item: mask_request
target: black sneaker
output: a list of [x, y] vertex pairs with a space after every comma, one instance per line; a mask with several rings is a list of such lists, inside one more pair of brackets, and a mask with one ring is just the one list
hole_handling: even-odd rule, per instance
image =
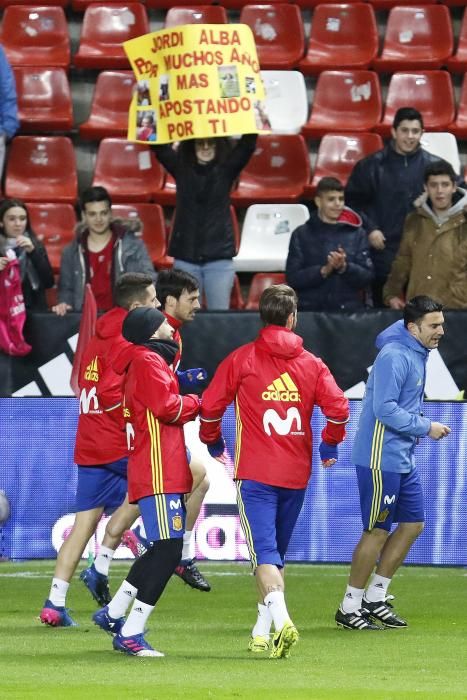
[[389, 600], [393, 598], [392, 596], [388, 596], [384, 601], [370, 602], [363, 598], [362, 607], [367, 613], [372, 620], [381, 622], [384, 627], [393, 628], [404, 628], [408, 626], [406, 621], [396, 614]]
[[182, 579], [186, 583], [193, 588], [203, 591], [209, 592], [211, 589], [210, 585], [200, 572], [192, 559], [188, 561], [182, 562], [177, 566], [174, 573]]
[[366, 610], [361, 609], [352, 613], [344, 613], [340, 607], [339, 607], [336, 613], [335, 618], [338, 627], [347, 629], [363, 631], [364, 630], [381, 630], [382, 628], [372, 623]]

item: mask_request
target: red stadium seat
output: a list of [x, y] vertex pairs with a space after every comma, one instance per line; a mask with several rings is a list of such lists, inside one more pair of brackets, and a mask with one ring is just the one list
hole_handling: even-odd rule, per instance
[[161, 189], [163, 185], [164, 176], [162, 168], [153, 155], [150, 148], [142, 144], [132, 143], [124, 139], [106, 138], [100, 142], [97, 153], [94, 175], [92, 185], [106, 187], [114, 202], [147, 202], [153, 200], [153, 193]]
[[94, 139], [99, 140], [106, 137], [126, 137], [128, 126], [128, 112], [135, 84], [135, 78], [132, 71], [103, 71], [98, 76], [95, 88], [89, 117], [79, 128], [80, 136], [85, 139]]
[[134, 38], [149, 33], [150, 29], [145, 7], [141, 3], [134, 2], [104, 5], [92, 4], [86, 8], [83, 20], [79, 48], [74, 57], [74, 64], [80, 68], [105, 69], [129, 69], [129, 63], [121, 43]]
[[373, 68], [382, 72], [391, 72], [404, 70], [435, 69], [445, 65], [447, 60], [453, 54], [453, 35], [449, 10], [443, 5], [395, 7], [390, 10], [385, 33], [383, 50], [381, 56], [373, 61]]
[[74, 204], [77, 198], [77, 181], [76, 160], [73, 145], [70, 139], [64, 136], [47, 137], [43, 136], [17, 136], [12, 140], [7, 165], [5, 191], [7, 197], [12, 197], [31, 202], [56, 202]]
[[[99, 0], [71, 0], [71, 6], [74, 12], [84, 12], [89, 5], [94, 4]], [[106, 5], [111, 5], [116, 2], [121, 4], [122, 0], [107, 0]]]
[[383, 148], [383, 141], [378, 134], [365, 132], [352, 134], [329, 134], [324, 136], [320, 143], [312, 181], [305, 189], [305, 197], [309, 198], [314, 197], [318, 182], [324, 177], [335, 177], [345, 186], [355, 163], [370, 154]]
[[261, 69], [271, 69], [286, 70], [294, 68], [303, 56], [305, 47], [304, 30], [301, 14], [297, 5], [277, 4], [247, 5], [242, 8], [240, 16], [240, 22], [249, 25], [253, 32]]
[[28, 210], [32, 229], [44, 244], [52, 267], [55, 273], [59, 273], [62, 252], [64, 247], [74, 239], [77, 221], [74, 207], [70, 204], [31, 203], [27, 202]]
[[245, 207], [257, 202], [270, 202], [285, 203], [296, 202], [302, 195], [304, 186], [308, 183], [310, 176], [310, 163], [306, 143], [301, 135], [263, 135], [258, 138], [255, 152], [247, 165], [240, 174], [238, 185], [231, 195], [231, 201], [237, 206]]
[[276, 284], [283, 284], [286, 282], [285, 273], [256, 273], [253, 277], [251, 282], [245, 307], [246, 310], [258, 310], [259, 306], [259, 300], [263, 291], [269, 287]]
[[307, 52], [304, 58], [299, 62], [299, 69], [305, 74], [315, 74], [325, 70], [340, 69], [366, 69], [378, 53], [378, 32], [374, 12], [370, 5], [360, 2], [352, 4], [325, 4], [317, 6], [312, 17], [311, 32]]
[[112, 216], [133, 220], [138, 219], [141, 223], [141, 228], [140, 233], [154, 265], [159, 269], [172, 267], [174, 259], [167, 255], [167, 235], [163, 210], [158, 204], [144, 203], [137, 203], [129, 204], [114, 204], [112, 207]]
[[[398, 6], [411, 6], [414, 4], [414, 0], [368, 0], [375, 10], [387, 10], [393, 7]], [[423, 5], [431, 5], [436, 4], [438, 0], [423, 0]]]
[[18, 114], [21, 124], [21, 132], [37, 132], [70, 131], [73, 125], [72, 103], [70, 88], [65, 70], [61, 68], [46, 68], [36, 70], [30, 67], [14, 67], [18, 106]]
[[237, 273], [234, 276], [234, 283], [232, 289], [230, 301], [230, 310], [241, 310], [244, 308], [245, 304], [242, 293], [241, 288], [240, 282]]
[[458, 43], [456, 52], [452, 57], [448, 59], [447, 64], [448, 70], [455, 73], [459, 72], [464, 73], [467, 71], [467, 9], [466, 9], [463, 16], [462, 24], [460, 30]]
[[309, 119], [302, 129], [302, 133], [308, 137], [319, 138], [330, 132], [363, 132], [372, 130], [380, 121], [382, 112], [382, 100], [380, 84], [377, 74], [372, 71], [360, 70], [351, 71], [324, 71], [319, 75], [312, 104], [312, 111]]
[[[183, 6], [189, 7], [193, 6], [196, 7], [200, 5], [200, 0], [146, 0], [145, 4], [147, 8], [156, 9], [160, 10], [169, 8], [173, 6], [180, 6], [183, 2]], [[203, 5], [211, 5], [216, 4], [216, 0], [204, 0]], [[227, 7], [228, 5], [224, 2], [222, 2], [222, 6]]]
[[228, 19], [226, 11], [221, 5], [199, 5], [197, 6], [180, 6], [170, 7], [167, 12], [164, 23], [165, 28], [194, 23], [198, 24], [202, 23], [207, 24], [218, 24], [227, 23]]
[[389, 136], [395, 113], [401, 107], [409, 105], [419, 111], [423, 115], [425, 131], [448, 131], [448, 125], [454, 121], [455, 113], [455, 106], [453, 88], [450, 75], [445, 70], [434, 71], [402, 72], [394, 73], [390, 81], [387, 94], [383, 121], [373, 129], [385, 137]]
[[459, 139], [467, 139], [467, 73], [463, 80], [458, 106], [457, 117], [447, 128], [447, 130], [455, 135]]
[[[31, 0], [0, 0], [0, 9], [4, 9], [11, 5], [24, 5], [31, 6]], [[41, 0], [41, 6], [59, 6], [63, 8], [68, 7], [68, 0]]]
[[4, 10], [0, 34], [0, 43], [4, 49], [9, 63], [13, 66], [32, 66], [36, 69], [40, 67], [55, 67], [68, 68], [70, 63], [70, 42], [66, 17], [62, 7], [32, 6], [10, 5]]
[[175, 206], [176, 200], [176, 184], [174, 178], [168, 172], [164, 170], [165, 175], [163, 188], [159, 191], [154, 194], [154, 199], [160, 204], [164, 206]]

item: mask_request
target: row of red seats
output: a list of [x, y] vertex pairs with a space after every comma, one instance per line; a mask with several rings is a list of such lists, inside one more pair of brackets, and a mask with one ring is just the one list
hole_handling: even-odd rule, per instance
[[[383, 111], [382, 91], [377, 74], [371, 71], [357, 70], [353, 71], [323, 71], [317, 80], [309, 119], [302, 129], [303, 136], [310, 138], [318, 138], [330, 132], [341, 131], [374, 131], [385, 137], [389, 136], [393, 117], [399, 107], [409, 104], [417, 108], [424, 115], [426, 131], [450, 131], [459, 138], [467, 138], [467, 76], [463, 82], [456, 116], [455, 95], [449, 73], [442, 71], [395, 73], [391, 78]], [[39, 70], [15, 68], [19, 115], [22, 133], [47, 133], [53, 131], [69, 132], [73, 126], [72, 105], [70, 87], [64, 69], [50, 68]], [[134, 86], [134, 78], [131, 71], [103, 71], [98, 75], [89, 117], [79, 128], [80, 138], [94, 140], [109, 137], [126, 137], [128, 122], [128, 109]]]
[[[50, 0], [43, 0], [41, 6], [59, 6], [65, 8], [70, 5], [74, 11], [80, 12], [85, 10], [94, 1], [91, 0]], [[416, 4], [413, 0], [365, 0], [376, 10], [388, 10], [395, 6], [412, 6]], [[152, 9], [166, 9], [180, 4], [179, 0], [147, 0], [143, 0], [146, 7]], [[423, 5], [431, 5], [439, 3], [448, 7], [465, 7], [465, 0], [423, 0]], [[240, 9], [250, 3], [246, 0], [223, 0], [222, 5], [228, 9]], [[314, 8], [318, 5], [322, 4], [324, 0], [295, 0], [294, 4], [296, 4], [303, 8]], [[0, 0], [0, 10], [11, 5], [30, 5], [30, 0]], [[206, 0], [205, 5], [213, 5], [217, 4], [217, 0]], [[348, 3], [360, 2], [362, 0], [347, 0]], [[278, 2], [282, 2], [282, 0], [270, 0], [271, 4]], [[193, 4], [188, 0], [183, 4], [189, 6]], [[108, 0], [107, 4], [113, 4], [116, 0]]]
[[[380, 135], [373, 133], [356, 133], [352, 134], [328, 134], [321, 140], [312, 178], [309, 154], [305, 140], [300, 135], [260, 136], [255, 153], [241, 174], [237, 184], [231, 194], [231, 203], [238, 207], [246, 207], [256, 203], [294, 203], [305, 197], [313, 197], [318, 181], [325, 176], [335, 176], [345, 185], [355, 163], [363, 157], [381, 148], [383, 144]], [[71, 141], [68, 137], [19, 137], [13, 140], [6, 172], [5, 195], [33, 202], [55, 202], [75, 204], [78, 194], [75, 155]], [[176, 187], [172, 177], [167, 174], [146, 146], [129, 142], [123, 139], [102, 139], [98, 150], [92, 184], [104, 186], [109, 192], [114, 202], [154, 202], [168, 206], [175, 206]]]
[[[467, 68], [467, 11], [465, 12], [456, 53], [449, 11], [445, 5], [424, 5], [393, 8], [389, 14], [382, 53], [378, 58], [379, 38], [373, 7], [363, 2], [319, 5], [314, 10], [309, 41], [306, 52], [304, 28], [300, 7], [294, 4], [245, 5], [241, 10], [239, 21], [250, 26], [254, 34], [261, 68], [285, 70], [295, 68], [312, 75], [331, 68], [371, 68], [384, 72], [409, 69], [433, 69], [445, 66], [452, 71], [464, 72]], [[67, 20], [62, 7], [9, 5], [4, 11], [0, 39], [12, 66], [53, 66], [68, 68], [71, 62], [70, 43]], [[147, 10], [141, 2], [105, 5], [93, 4], [85, 9], [78, 52], [72, 57], [75, 67], [89, 69], [128, 68], [129, 64], [122, 46], [122, 42], [150, 32]], [[166, 18], [166, 26], [190, 22], [217, 23], [227, 21], [226, 8], [219, 6], [171, 7]]]

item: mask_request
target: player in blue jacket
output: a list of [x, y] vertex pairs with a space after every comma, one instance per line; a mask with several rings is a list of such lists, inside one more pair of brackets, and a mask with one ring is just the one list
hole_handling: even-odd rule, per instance
[[[422, 488], [414, 460], [414, 450], [419, 438], [427, 436], [437, 441], [451, 433], [448, 426], [431, 421], [422, 414], [427, 359], [431, 349], [437, 348], [444, 333], [442, 305], [427, 296], [416, 296], [405, 305], [403, 318], [378, 335], [376, 345], [379, 351], [368, 380], [352, 453], [352, 460], [356, 466], [363, 526], [363, 534], [353, 553], [349, 582], [342, 603], [334, 617], [339, 627], [358, 630], [381, 630], [376, 622], [382, 623], [383, 627], [402, 628], [407, 626], [407, 622], [397, 615], [388, 601], [392, 599], [387, 593], [392, 577], [403, 562], [410, 548], [424, 528], [424, 509]], [[366, 590], [368, 580], [376, 564], [376, 570]], [[399, 524], [391, 534], [392, 523]]]

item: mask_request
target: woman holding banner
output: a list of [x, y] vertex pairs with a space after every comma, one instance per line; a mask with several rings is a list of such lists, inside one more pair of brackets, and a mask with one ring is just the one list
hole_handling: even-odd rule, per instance
[[205, 295], [207, 309], [229, 309], [231, 292], [234, 280], [234, 268], [232, 259], [236, 253], [234, 235], [230, 209], [230, 192], [233, 184], [254, 153], [257, 134], [244, 134], [233, 148], [229, 139], [220, 137], [182, 141], [176, 150], [170, 145], [157, 145], [153, 147], [159, 161], [174, 178], [177, 186], [175, 217], [168, 252], [175, 258], [174, 267], [193, 274], [199, 282], [200, 296]]

